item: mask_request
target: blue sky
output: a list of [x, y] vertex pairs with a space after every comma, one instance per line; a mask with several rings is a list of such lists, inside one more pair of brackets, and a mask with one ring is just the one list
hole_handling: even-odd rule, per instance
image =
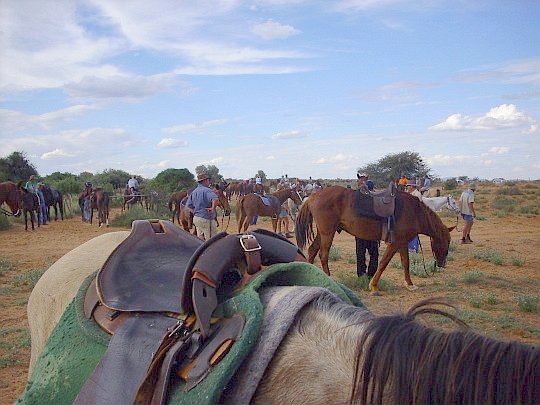
[[109, 0], [61, 1], [1, 0], [0, 5], [0, 157], [23, 150], [42, 176], [55, 172], [100, 172], [111, 167], [149, 178], [168, 168], [187, 168], [193, 173], [196, 166], [214, 164], [225, 178], [248, 178], [261, 169], [270, 177], [354, 178], [357, 168], [391, 153], [417, 151], [438, 177], [463, 176], [485, 178], [540, 179], [540, 1], [353, 0], [167, 1]]

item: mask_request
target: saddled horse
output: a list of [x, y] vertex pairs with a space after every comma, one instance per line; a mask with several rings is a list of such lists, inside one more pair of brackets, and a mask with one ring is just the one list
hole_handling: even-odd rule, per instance
[[64, 219], [64, 211], [63, 194], [58, 190], [52, 187], [48, 186], [41, 187], [47, 209], [47, 220], [50, 220], [50, 208], [53, 207], [55, 214], [55, 221], [58, 220], [58, 214], [59, 212], [62, 220]]
[[445, 196], [435, 197], [422, 197], [422, 201], [431, 209], [436, 212], [440, 211], [444, 208], [446, 208], [450, 211], [455, 213], [459, 213], [460, 209], [452, 195], [448, 194], [450, 195]]
[[[298, 213], [295, 230], [298, 245], [302, 250], [308, 242], [312, 242], [308, 249], [308, 259], [310, 263], [314, 262], [315, 257], [319, 252], [322, 267], [326, 274], [330, 275], [328, 261], [330, 248], [336, 231], [343, 230], [352, 235], [362, 239], [371, 240], [381, 240], [383, 236], [383, 226], [384, 220], [361, 215], [357, 212], [356, 205], [357, 191], [339, 186], [331, 186], [311, 195], [304, 203]], [[370, 288], [372, 292], [378, 291], [377, 283], [395, 253], [399, 252], [407, 288], [411, 290], [416, 289], [410, 277], [408, 243], [417, 234], [429, 235], [431, 239], [431, 247], [438, 267], [445, 267], [451, 238], [450, 233], [455, 227], [447, 228], [435, 212], [430, 209], [417, 198], [405, 192], [397, 191], [395, 203], [396, 207], [394, 216], [395, 220], [394, 239], [388, 244], [374, 276], [370, 282]], [[313, 230], [313, 222], [316, 222], [316, 236]]]
[[[188, 232], [192, 231], [195, 236], [197, 232], [195, 225], [193, 223], [193, 215], [190, 209], [186, 206], [188, 195], [187, 195], [180, 201], [179, 206], [180, 213], [178, 223], [182, 225], [183, 229]], [[228, 188], [229, 184], [226, 184], [222, 186], [216, 185], [212, 187], [213, 191], [217, 194], [219, 201], [218, 207], [221, 207], [223, 211], [222, 221], [221, 224], [223, 225], [225, 216], [230, 218], [231, 209], [225, 190]], [[215, 221], [218, 221], [218, 227], [219, 225], [219, 221], [217, 217]], [[226, 229], [221, 229], [221, 231], [226, 231]]]
[[[422, 300], [405, 313], [377, 316], [364, 307], [356, 307], [336, 297], [327, 294], [307, 304], [296, 316], [291, 326], [283, 330], [283, 338], [262, 368], [263, 376], [257, 377], [257, 367], [245, 369], [242, 363], [237, 381], [255, 383], [255, 394], [241, 403], [268, 404], [327, 404], [332, 403], [417, 404], [538, 404], [540, 400], [540, 347], [513, 341], [503, 341], [487, 337], [465, 328], [449, 331], [429, 327], [419, 318], [426, 314], [445, 316], [460, 323], [440, 299]], [[85, 380], [69, 387], [66, 382], [83, 369], [92, 370], [96, 360], [88, 355], [80, 356], [81, 361], [68, 370], [56, 368], [50, 353], [65, 354], [62, 346], [76, 328], [77, 320], [60, 339], [51, 334], [85, 279], [104, 264], [109, 255], [129, 234], [128, 230], [100, 235], [66, 254], [49, 268], [38, 281], [28, 300], [28, 319], [31, 337], [30, 381], [21, 402], [29, 404], [47, 403], [48, 395], [63, 399], [63, 403], [72, 403]], [[215, 403], [232, 403], [230, 391], [224, 391]], [[306, 264], [279, 265], [294, 266], [297, 272], [313, 266]], [[304, 291], [305, 287], [285, 287], [294, 291]], [[275, 316], [284, 314], [281, 308], [270, 313]], [[49, 336], [48, 350], [57, 350], [48, 353], [43, 351]], [[101, 340], [102, 330], [91, 332]], [[226, 356], [234, 356], [234, 344]], [[201, 397], [196, 403], [209, 403]], [[215, 374], [211, 369], [207, 378]], [[47, 359], [52, 359], [53, 364], [47, 364]]]
[[31, 225], [31, 229], [35, 231], [35, 223], [36, 221], [39, 228], [41, 226], [37, 220], [37, 213], [40, 209], [38, 197], [36, 194], [28, 191], [23, 187], [22, 188], [21, 188], [23, 192], [21, 200], [21, 207], [25, 225], [25, 230], [28, 231], [28, 218], [30, 219]]
[[[0, 182], [0, 213], [5, 215], [18, 217], [21, 213], [20, 205], [23, 193], [22, 186], [22, 180], [16, 183], [9, 181], [5, 182]], [[8, 211], [1, 207], [5, 202], [11, 210]]]
[[271, 205], [266, 205], [263, 201], [260, 195], [252, 193], [244, 196], [239, 199], [236, 209], [236, 217], [238, 225], [238, 232], [245, 232], [253, 220], [254, 216], [264, 216], [271, 217], [274, 233], [277, 229], [277, 217], [279, 213], [281, 205], [289, 198], [293, 200], [298, 205], [302, 205], [302, 200], [296, 189], [284, 188], [273, 193], [265, 195], [269, 200]]

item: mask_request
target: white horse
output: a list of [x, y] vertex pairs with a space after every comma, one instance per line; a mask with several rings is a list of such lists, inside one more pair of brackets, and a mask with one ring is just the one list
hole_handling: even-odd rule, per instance
[[461, 212], [455, 200], [451, 194], [446, 196], [434, 197], [422, 197], [422, 201], [431, 209], [436, 212], [442, 210], [444, 207], [453, 212], [457, 213]]
[[[432, 306], [445, 303], [434, 299], [417, 304], [406, 313], [379, 317], [364, 308], [359, 308], [345, 303], [335, 296], [326, 295], [324, 299], [318, 299], [303, 309], [296, 317], [259, 382], [251, 402], [263, 404], [394, 403], [418, 404], [433, 403], [461, 403], [476, 404], [499, 403], [540, 403], [540, 348], [516, 342], [500, 341], [482, 336], [467, 330], [449, 332], [430, 328], [414, 319], [425, 313], [442, 314], [455, 320], [455, 316]], [[36, 284], [28, 303], [28, 314], [32, 343], [31, 371], [50, 334], [85, 277], [101, 267], [110, 253], [128, 236], [129, 232], [115, 232], [101, 235], [71, 251], [52, 265]], [[59, 383], [54, 390], [62, 390], [62, 378], [45, 380]], [[243, 380], [249, 380], [249, 371], [238, 377]]]

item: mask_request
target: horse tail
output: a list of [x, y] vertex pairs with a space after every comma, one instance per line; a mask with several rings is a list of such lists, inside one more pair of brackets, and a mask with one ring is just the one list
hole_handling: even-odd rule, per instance
[[312, 241], [314, 239], [313, 224], [313, 215], [310, 209], [309, 202], [310, 202], [308, 198], [301, 206], [297, 214], [295, 226], [295, 231], [297, 244], [300, 249], [304, 249], [308, 241]]
[[240, 225], [239, 222], [243, 208], [243, 204], [244, 198], [243, 196], [239, 198], [236, 206], [235, 215], [237, 223], [237, 225]]

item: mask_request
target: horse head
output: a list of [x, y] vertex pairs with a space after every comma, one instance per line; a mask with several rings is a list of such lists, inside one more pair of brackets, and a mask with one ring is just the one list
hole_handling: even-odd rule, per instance
[[290, 188], [290, 198], [294, 201], [297, 206], [300, 206], [302, 203], [302, 197], [300, 194], [299, 190], [298, 190], [295, 188]]
[[454, 213], [458, 214], [460, 213], [460, 209], [457, 204], [455, 200], [452, 195], [448, 195], [447, 198], [447, 208], [451, 211], [456, 212]]
[[449, 233], [456, 227], [455, 226], [451, 227], [445, 227], [441, 229], [438, 235], [431, 237], [431, 245], [432, 251], [438, 267], [443, 268], [446, 266], [447, 258], [451, 238]]
[[219, 201], [219, 205], [223, 208], [225, 216], [229, 216], [231, 212], [231, 210], [228, 198], [226, 196], [223, 191], [229, 184], [227, 184], [227, 186], [222, 189], [223, 188], [216, 186], [213, 191], [217, 194]]

